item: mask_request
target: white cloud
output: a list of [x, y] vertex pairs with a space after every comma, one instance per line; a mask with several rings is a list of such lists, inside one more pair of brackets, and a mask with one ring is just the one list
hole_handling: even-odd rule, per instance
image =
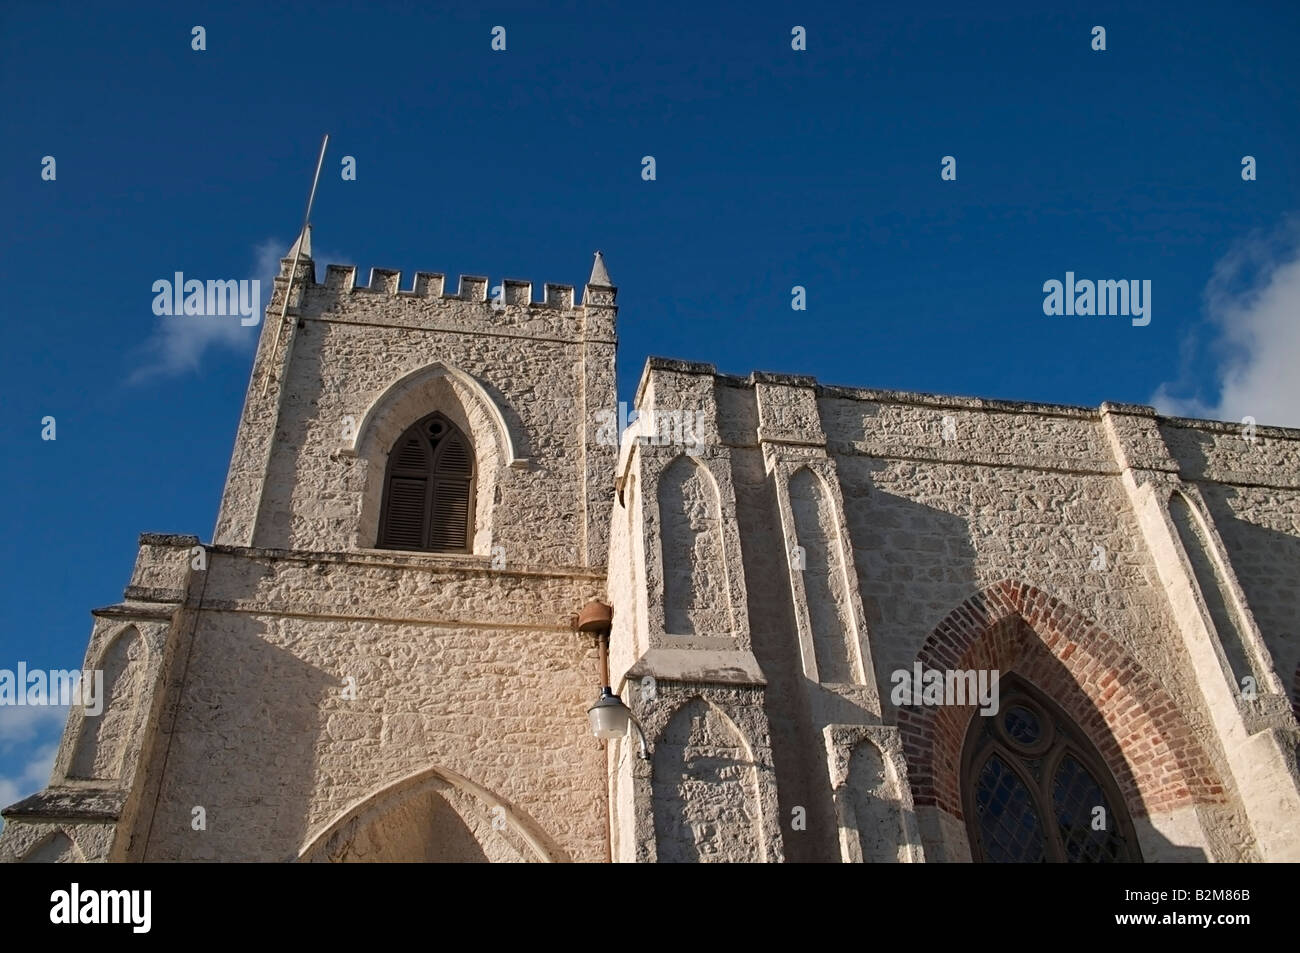
[[54, 742], [35, 749], [17, 774], [12, 777], [0, 777], [0, 807], [6, 807], [44, 788], [49, 781], [57, 752], [58, 744]]
[[0, 705], [0, 753], [5, 753], [15, 746], [27, 744], [34, 740], [48, 738], [50, 733], [60, 733], [67, 719], [69, 709], [65, 706], [27, 705]]
[[[0, 705], [0, 753], [16, 762], [17, 767], [13, 774], [0, 775], [0, 807], [6, 807], [43, 788], [49, 781], [61, 734], [68, 715], [67, 706], [30, 706]], [[0, 819], [0, 830], [4, 823]]]
[[[158, 316], [154, 331], [142, 348], [142, 362], [130, 376], [129, 382], [134, 383], [158, 377], [170, 377], [198, 369], [203, 356], [213, 348], [225, 348], [236, 350], [252, 349], [256, 344], [260, 328], [261, 316], [257, 325], [243, 326], [238, 315], [219, 316], [169, 315]], [[264, 295], [269, 286], [264, 283], [260, 286]]]
[[1235, 245], [1216, 266], [1203, 294], [1208, 320], [1219, 337], [1209, 352], [1214, 358], [1214, 378], [1209, 383], [1184, 380], [1176, 384], [1162, 384], [1150, 400], [1162, 414], [1239, 421], [1248, 415], [1261, 425], [1300, 427], [1300, 219], [1292, 218], [1271, 235], [1255, 234]]
[[[166, 315], [158, 317], [156, 328], [140, 350], [140, 366], [128, 377], [131, 384], [158, 377], [172, 377], [198, 369], [204, 356], [212, 350], [224, 348], [236, 351], [250, 351], [256, 346], [264, 316], [263, 311], [270, 298], [273, 280], [279, 272], [280, 259], [292, 245], [292, 241], [270, 238], [254, 245], [252, 274], [242, 276], [260, 281], [260, 300], [256, 314], [258, 324], [244, 326], [239, 316]], [[203, 279], [230, 279], [238, 276], [191, 275]], [[314, 260], [325, 262], [346, 260], [315, 254]], [[173, 281], [172, 274], [159, 276]]]
[[292, 246], [284, 244], [280, 240], [272, 238], [265, 240], [257, 245], [254, 250], [255, 260], [255, 268], [254, 277], [261, 281], [263, 288], [269, 288], [272, 281], [279, 274], [280, 260]]

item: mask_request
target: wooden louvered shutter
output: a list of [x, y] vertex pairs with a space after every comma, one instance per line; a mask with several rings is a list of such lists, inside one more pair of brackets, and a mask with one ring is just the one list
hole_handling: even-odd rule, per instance
[[468, 549], [473, 479], [473, 460], [463, 438], [453, 429], [440, 441], [434, 456], [432, 512], [429, 527], [429, 548], [434, 551], [464, 551]]
[[425, 548], [429, 521], [429, 492], [431, 480], [431, 453], [429, 445], [418, 428], [412, 428], [401, 439], [390, 458], [387, 477], [379, 543], [380, 547], [419, 550]]
[[440, 414], [433, 414], [409, 428], [398, 440], [389, 458], [378, 543], [381, 548], [442, 552], [467, 552], [471, 549], [475, 466], [472, 448], [461, 432]]

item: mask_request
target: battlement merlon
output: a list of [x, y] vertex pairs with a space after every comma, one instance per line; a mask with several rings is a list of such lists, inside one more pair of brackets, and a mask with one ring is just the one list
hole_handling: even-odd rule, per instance
[[[401, 270], [373, 267], [367, 284], [358, 284], [356, 265], [326, 264], [324, 282], [316, 282], [315, 263], [311, 256], [310, 228], [281, 261], [279, 274], [276, 279], [277, 292], [289, 278], [299, 243], [303, 246], [298, 262], [299, 283], [313, 290], [327, 289], [341, 295], [358, 293], [407, 298], [433, 298], [484, 304], [496, 309], [513, 308], [576, 312], [599, 309], [610, 312], [611, 319], [616, 306], [617, 288], [612, 283], [600, 252], [596, 252], [591, 277], [584, 289], [582, 303], [577, 305], [574, 285], [544, 282], [541, 299], [534, 298], [532, 281], [506, 278], [495, 284], [485, 275], [460, 275], [454, 291], [450, 289], [444, 274], [419, 271], [415, 273], [409, 289], [403, 290]], [[301, 294], [296, 286], [294, 303], [301, 301]]]

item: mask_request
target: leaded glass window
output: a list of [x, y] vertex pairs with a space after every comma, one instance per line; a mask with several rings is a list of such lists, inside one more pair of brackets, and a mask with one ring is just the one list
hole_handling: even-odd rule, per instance
[[1007, 674], [999, 683], [1000, 703], [996, 714], [973, 714], [963, 753], [963, 800], [974, 860], [989, 862], [1141, 862], [1133, 826], [1111, 774], [1091, 743], [1060, 709], [1021, 678]]

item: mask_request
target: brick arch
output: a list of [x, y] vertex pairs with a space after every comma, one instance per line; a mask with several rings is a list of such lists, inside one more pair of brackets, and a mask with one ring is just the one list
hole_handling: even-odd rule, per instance
[[[916, 656], [924, 669], [1013, 671], [1049, 696], [1074, 721], [1102, 756], [1134, 818], [1159, 813], [1189, 804], [1224, 801], [1223, 783], [1171, 697], [1117, 640], [1068, 605], [1025, 582], [1005, 580], [967, 599], [937, 626]], [[960, 756], [974, 706], [900, 707], [898, 717], [916, 806], [935, 806], [961, 819]]]

